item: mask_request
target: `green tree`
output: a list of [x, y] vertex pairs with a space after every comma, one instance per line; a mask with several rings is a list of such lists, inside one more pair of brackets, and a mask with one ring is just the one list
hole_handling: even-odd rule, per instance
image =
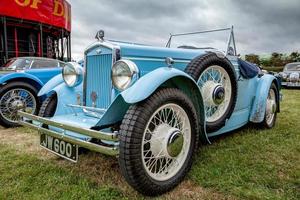
[[300, 53], [298, 52], [292, 52], [288, 57], [289, 61], [292, 62], [300, 62]]
[[282, 66], [284, 65], [284, 58], [282, 53], [273, 52], [270, 59], [270, 64], [275, 67]]
[[258, 55], [254, 54], [247, 54], [249, 55], [245, 55], [245, 60], [249, 62], [254, 63], [258, 65], [260, 64], [260, 59]]

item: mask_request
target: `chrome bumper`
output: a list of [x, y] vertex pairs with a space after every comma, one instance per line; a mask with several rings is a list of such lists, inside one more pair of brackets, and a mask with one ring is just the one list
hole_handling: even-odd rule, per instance
[[[112, 147], [108, 146], [105, 146], [78, 139], [73, 137], [44, 128], [42, 125], [48, 125], [62, 129], [74, 132], [91, 137], [97, 139], [115, 142], [117, 143], [118, 139], [117, 132], [111, 133], [104, 132], [73, 126], [68, 125], [59, 123], [48, 119], [27, 113], [18, 110], [18, 114], [21, 118], [19, 124], [36, 130], [40, 133], [52, 136], [62, 140], [68, 142], [72, 143], [90, 150], [108, 155], [114, 156], [118, 155], [119, 151], [117, 146]], [[33, 121], [38, 123], [38, 125], [34, 124]]]

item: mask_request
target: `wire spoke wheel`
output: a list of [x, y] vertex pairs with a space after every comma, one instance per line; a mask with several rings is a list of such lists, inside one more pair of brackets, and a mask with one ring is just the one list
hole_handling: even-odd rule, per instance
[[3, 118], [8, 121], [12, 123], [16, 123], [19, 119], [18, 114], [17, 116], [17, 111], [22, 109], [24, 111], [32, 114], [35, 113], [37, 107], [37, 103], [35, 98], [33, 94], [29, 91], [25, 89], [20, 88], [16, 88], [14, 89], [8, 90], [0, 99], [0, 113]]
[[175, 175], [181, 168], [186, 159], [191, 139], [191, 132], [190, 123], [187, 114], [184, 109], [179, 106], [175, 104], [166, 104], [156, 110], [147, 123], [143, 138], [142, 147], [142, 156], [143, 164], [149, 176], [154, 179], [158, 181], [164, 181], [169, 179]]
[[274, 89], [270, 89], [268, 94], [266, 108], [266, 123], [270, 125], [273, 123], [275, 117], [276, 109], [276, 95]]
[[201, 92], [203, 100], [203, 105], [205, 113], [206, 121], [206, 131], [210, 133], [214, 132], [225, 126], [226, 122], [231, 116], [235, 108], [237, 97], [237, 92], [238, 92], [236, 75], [235, 68], [229, 59], [225, 57], [220, 57], [215, 53], [211, 52], [206, 54], [198, 56], [192, 60], [186, 67], [185, 72], [189, 74], [197, 83]]
[[[193, 103], [189, 97], [181, 90], [174, 88], [160, 88], [144, 101], [130, 106], [125, 115], [120, 128], [120, 146], [119, 161], [121, 171], [127, 182], [139, 192], [146, 195], [155, 196], [169, 191], [181, 182], [189, 171], [192, 164], [192, 158], [198, 145], [200, 130], [198, 115]], [[204, 117], [200, 120], [204, 123]]]
[[197, 82], [203, 95], [203, 99], [205, 108], [206, 120], [208, 122], [213, 122], [218, 120], [224, 115], [227, 110], [230, 103], [232, 92], [232, 88], [230, 79], [229, 75], [225, 69], [217, 65], [212, 65], [214, 66], [207, 67], [201, 74]]

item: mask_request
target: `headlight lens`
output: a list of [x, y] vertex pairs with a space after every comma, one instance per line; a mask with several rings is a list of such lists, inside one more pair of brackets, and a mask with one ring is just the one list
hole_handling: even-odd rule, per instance
[[68, 62], [63, 69], [62, 74], [64, 80], [66, 84], [70, 87], [74, 87], [78, 85], [82, 82], [83, 78], [83, 70], [81, 66], [77, 63], [73, 62]]
[[114, 86], [119, 90], [124, 90], [130, 86], [138, 77], [138, 69], [136, 65], [132, 61], [128, 60], [119, 60], [113, 65], [112, 70], [112, 81]]
[[287, 79], [288, 75], [284, 72], [282, 72], [282, 77], [283, 79]]

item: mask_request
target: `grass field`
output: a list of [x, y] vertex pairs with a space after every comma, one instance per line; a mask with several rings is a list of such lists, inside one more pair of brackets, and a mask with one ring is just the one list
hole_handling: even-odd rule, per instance
[[[300, 199], [300, 90], [283, 90], [284, 97], [282, 102], [281, 112], [278, 116], [276, 127], [270, 130], [261, 130], [251, 126], [247, 126], [239, 130], [221, 137], [215, 138], [212, 145], [202, 147], [197, 154], [191, 171], [181, 185], [171, 192], [155, 199]], [[0, 129], [0, 199], [105, 199], [149, 199], [140, 195], [130, 188], [120, 174], [117, 159], [89, 152], [81, 155], [79, 163], [73, 164], [39, 148], [37, 132], [22, 128], [15, 129]]]

